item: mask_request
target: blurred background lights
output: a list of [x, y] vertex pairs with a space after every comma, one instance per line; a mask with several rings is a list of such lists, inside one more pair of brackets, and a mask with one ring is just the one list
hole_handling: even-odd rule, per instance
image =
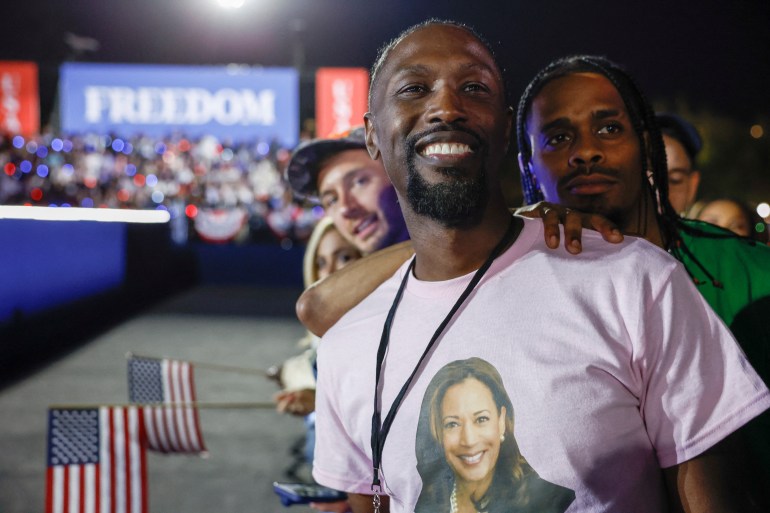
[[23, 160], [19, 165], [19, 167], [23, 173], [29, 173], [32, 169], [32, 163], [28, 160]]
[[165, 197], [163, 193], [160, 191], [158, 191], [157, 190], [152, 193], [151, 198], [153, 202], [157, 204], [162, 203]]
[[67, 163], [69, 164], [64, 164], [61, 169], [62, 173], [66, 176], [72, 176], [74, 173], [74, 168], [71, 164]]
[[58, 138], [56, 138], [51, 141], [51, 149], [57, 152], [61, 151], [63, 149], [64, 145], [63, 141]]
[[158, 179], [156, 175], [152, 174], [148, 174], [145, 181], [147, 186], [152, 187], [153, 187], [158, 184]]
[[47, 166], [43, 164], [42, 164], [38, 166], [36, 170], [36, 174], [42, 178], [44, 178], [48, 176], [49, 172], [49, 170]]
[[45, 158], [48, 154], [48, 148], [44, 146], [39, 146], [36, 152], [36, 155], [41, 158]]
[[124, 149], [125, 145], [124, 141], [120, 139], [115, 139], [112, 143], [112, 149], [117, 152], [121, 152]]
[[30, 198], [35, 201], [39, 201], [43, 198], [43, 193], [41, 189], [39, 188], [33, 188], [30, 192]]
[[196, 206], [194, 205], [187, 205], [185, 208], [185, 213], [188, 217], [193, 218], [197, 217], [198, 210]]
[[127, 155], [130, 155], [133, 151], [133, 147], [131, 143], [126, 142], [122, 150], [123, 153]]
[[29, 141], [26, 146], [26, 150], [30, 153], [36, 153], [36, 152], [38, 148], [38, 144], [34, 141]]
[[269, 152], [270, 148], [269, 144], [263, 141], [264, 142], [260, 142], [257, 146], [257, 150], [258, 154], [262, 156], [266, 156]]
[[23, 137], [21, 136], [15, 136], [12, 141], [12, 143], [15, 148], [20, 149], [25, 146], [25, 141]]
[[246, 0], [215, 0], [217, 4], [221, 7], [225, 9], [237, 9], [243, 6]]
[[133, 164], [128, 164], [125, 169], [125, 174], [130, 177], [134, 176], [136, 173], [136, 166]]
[[759, 216], [763, 218], [767, 218], [770, 214], [770, 204], [763, 202], [758, 205], [756, 210]]
[[763, 127], [761, 125], [755, 124], [750, 129], [750, 134], [753, 138], [758, 139], [762, 137], [764, 133]]
[[87, 197], [81, 200], [81, 207], [87, 208], [91, 208], [95, 205], [92, 199], [88, 197]]
[[73, 146], [72, 142], [68, 140], [64, 139], [63, 144], [62, 150], [65, 152], [69, 152], [72, 150]]
[[4, 169], [5, 174], [9, 176], [13, 176], [14, 175], [16, 170], [16, 166], [12, 163], [10, 162], [5, 164]]

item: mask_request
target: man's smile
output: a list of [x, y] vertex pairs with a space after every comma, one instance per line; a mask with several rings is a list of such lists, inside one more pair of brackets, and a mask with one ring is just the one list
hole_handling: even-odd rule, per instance
[[451, 142], [447, 143], [437, 143], [427, 146], [421, 153], [422, 155], [427, 157], [434, 156], [438, 157], [447, 156], [464, 156], [473, 153], [470, 147], [466, 144], [460, 143]]
[[355, 236], [365, 239], [373, 232], [376, 230], [378, 222], [378, 217], [376, 213], [372, 213], [365, 217], [354, 227], [353, 232]]

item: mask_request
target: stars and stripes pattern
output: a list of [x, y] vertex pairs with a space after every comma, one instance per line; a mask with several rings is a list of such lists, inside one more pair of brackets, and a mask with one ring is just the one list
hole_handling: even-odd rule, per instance
[[[148, 445], [150, 450], [166, 453], [202, 453], [206, 451], [201, 432], [198, 409], [191, 405], [196, 399], [193, 371], [193, 367], [189, 362], [165, 359], [150, 359], [131, 356], [128, 361], [129, 401], [133, 403], [150, 403], [142, 406]], [[164, 403], [170, 406], [161, 406], [153, 403]]]
[[139, 407], [105, 407], [95, 408], [50, 408], [48, 419], [46, 498], [46, 513], [148, 513], [148, 506], [146, 463], [146, 453], [144, 441], [143, 412]]

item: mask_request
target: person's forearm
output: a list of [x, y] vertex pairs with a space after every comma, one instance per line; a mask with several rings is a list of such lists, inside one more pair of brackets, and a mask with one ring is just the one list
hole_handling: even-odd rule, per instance
[[[354, 513], [372, 513], [374, 510], [372, 501], [373, 497], [372, 495], [350, 494], [348, 496], [348, 501], [351, 507], [351, 511]], [[380, 513], [389, 513], [389, 498], [386, 496], [381, 496], [381, 500]]]
[[767, 511], [767, 491], [757, 489], [755, 482], [755, 477], [746, 471], [744, 447], [739, 432], [732, 435], [697, 457], [673, 467], [664, 470], [672, 512], [698, 513], [723, 512], [757, 513], [761, 511]]
[[300, 297], [296, 306], [297, 316], [307, 329], [320, 337], [348, 311], [366, 297], [388, 278], [413, 254], [411, 243], [407, 241], [379, 251], [351, 264], [309, 287]]

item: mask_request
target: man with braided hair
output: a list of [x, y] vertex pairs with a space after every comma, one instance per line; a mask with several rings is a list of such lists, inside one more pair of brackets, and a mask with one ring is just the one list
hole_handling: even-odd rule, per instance
[[[390, 511], [473, 512], [551, 512], [757, 511], [740, 478], [740, 452], [728, 455], [731, 434], [770, 406], [770, 394], [726, 329], [694, 289], [687, 273], [675, 260], [643, 240], [630, 237], [620, 245], [604, 244], [597, 234], [585, 233], [580, 256], [547, 248], [542, 223], [510, 216], [499, 188], [499, 172], [511, 135], [512, 110], [506, 106], [502, 74], [490, 48], [471, 29], [455, 23], [433, 20], [406, 30], [383, 49], [373, 81], [365, 134], [369, 156], [382, 162], [394, 185], [416, 255], [328, 331], [320, 347], [317, 401], [318, 429], [314, 476], [321, 484], [348, 491], [354, 512], [381, 511], [377, 493], [389, 496]], [[476, 374], [463, 372], [432, 392], [429, 383], [444, 370], [471, 361], [500, 375], [505, 399]]]
[[[560, 206], [604, 215], [616, 223], [625, 234], [639, 235], [665, 249], [683, 263], [700, 293], [729, 327], [764, 381], [770, 382], [770, 262], [770, 248], [709, 224], [680, 217], [668, 200], [668, 180], [664, 141], [649, 103], [630, 75], [616, 64], [604, 58], [593, 56], [574, 56], [557, 60], [545, 67], [526, 88], [518, 106], [517, 127], [522, 182], [526, 203], [535, 203], [544, 199], [551, 203], [539, 206], [550, 215], [556, 215]], [[757, 470], [765, 489], [770, 489], [770, 413], [765, 413], [745, 429], [752, 454], [757, 456]]]

